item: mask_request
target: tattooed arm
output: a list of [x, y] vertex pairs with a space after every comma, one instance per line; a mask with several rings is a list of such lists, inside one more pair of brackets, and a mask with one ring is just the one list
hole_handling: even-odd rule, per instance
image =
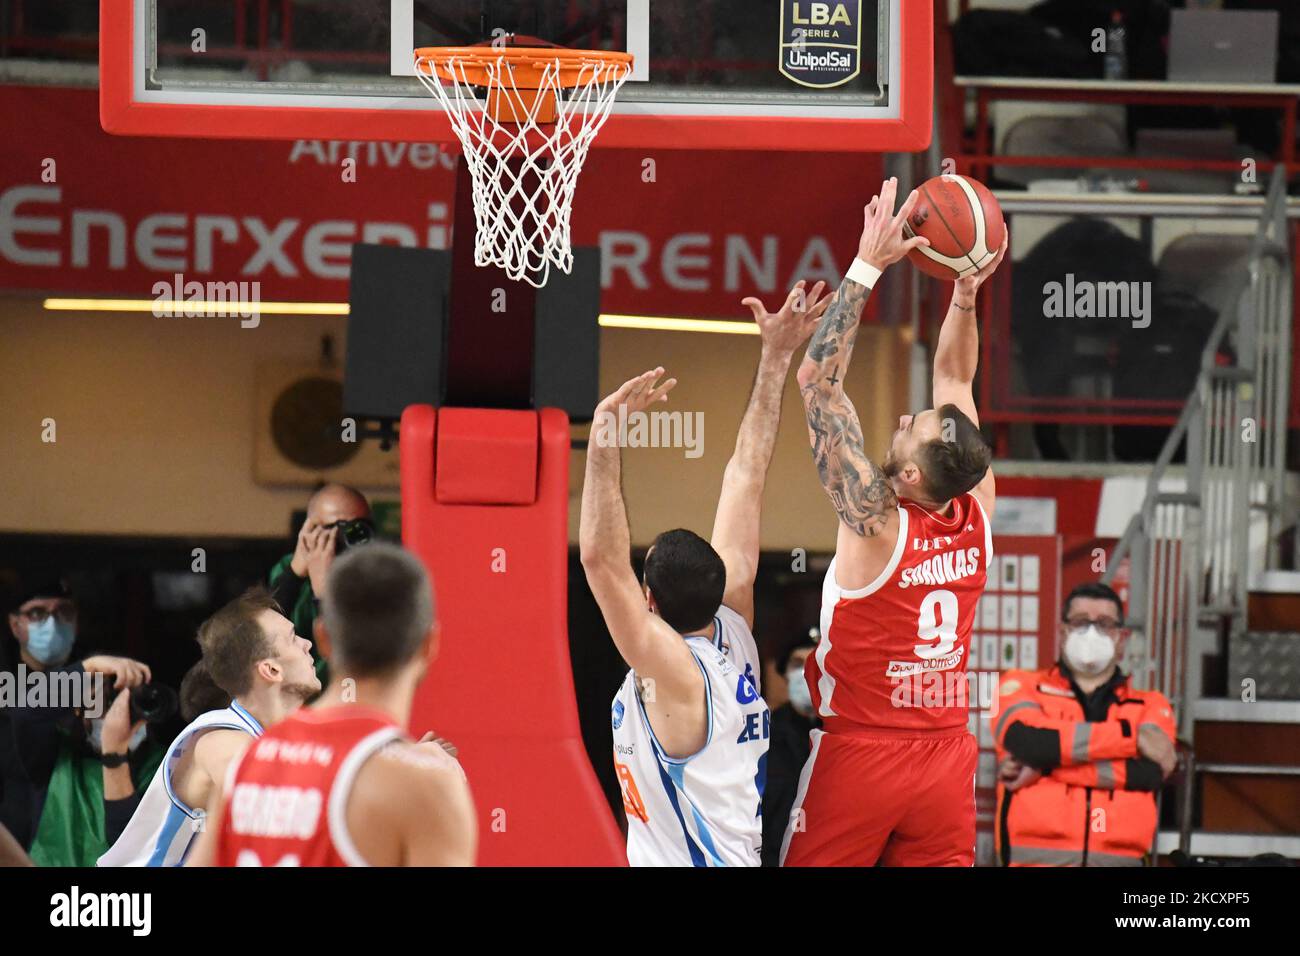
[[732, 456], [725, 469], [711, 540], [726, 568], [726, 585], [723, 604], [740, 614], [752, 629], [754, 613], [753, 587], [760, 551], [760, 527], [763, 491], [779, 428], [784, 387], [795, 351], [808, 339], [830, 302], [830, 296], [820, 297], [826, 284], [819, 282], [808, 295], [802, 280], [791, 291], [780, 312], [771, 315], [757, 298], [746, 298], [743, 303], [749, 307], [760, 330], [762, 345], [758, 368]]
[[815, 463], [823, 485], [843, 525], [860, 537], [876, 537], [883, 531], [897, 503], [891, 483], [865, 453], [859, 418], [842, 384], [861, 312], [871, 292], [867, 287], [847, 278], [835, 295], [819, 330], [815, 333], [799, 372], [799, 383], [806, 412]]
[[[871, 293], [871, 286], [847, 277], [839, 288], [812, 339], [797, 375], [807, 417], [814, 459], [822, 483], [840, 519], [837, 547], [836, 576], [841, 588], [854, 589], [868, 585], [884, 567], [898, 537], [897, 499], [891, 482], [866, 454], [858, 414], [843, 387], [862, 311]], [[913, 192], [895, 217], [896, 180], [890, 179], [867, 208], [857, 259], [878, 273], [926, 241], [920, 237], [904, 240], [902, 227], [918, 198]]]
[[707, 738], [708, 720], [702, 672], [683, 638], [647, 607], [644, 594], [630, 563], [630, 533], [621, 484], [621, 454], [618, 421], [621, 406], [630, 417], [664, 400], [677, 381], [673, 378], [656, 385], [665, 370], [658, 368], [630, 380], [601, 402], [596, 410], [589, 439], [580, 518], [580, 557], [588, 583], [619, 653], [636, 674], [647, 713], [658, 740], [670, 757], [685, 757], [699, 750]]

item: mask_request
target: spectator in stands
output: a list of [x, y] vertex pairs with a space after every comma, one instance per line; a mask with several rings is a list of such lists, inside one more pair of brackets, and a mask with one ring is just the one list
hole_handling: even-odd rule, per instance
[[[370, 541], [375, 536], [369, 503], [361, 492], [347, 485], [326, 483], [309, 498], [306, 519], [299, 532], [294, 552], [282, 558], [271, 570], [268, 582], [272, 595], [278, 605], [286, 610], [298, 634], [311, 636], [321, 596], [325, 593], [327, 578], [335, 556], [350, 547]], [[312, 646], [312, 653], [322, 685], [326, 682], [326, 663], [317, 646]]]
[[1175, 725], [1169, 701], [1157, 690], [1136, 691], [1118, 665], [1128, 638], [1119, 596], [1104, 584], [1085, 584], [1075, 588], [1066, 599], [1059, 631], [1061, 658], [1053, 667], [1040, 671], [1009, 671], [1003, 676], [994, 713], [999, 768], [997, 837], [1001, 863], [1013, 866], [1142, 866], [1157, 829], [1156, 793], [1176, 766]]
[[[75, 599], [61, 576], [37, 576], [22, 585], [7, 614], [10, 631], [19, 644], [21, 665], [28, 672], [46, 675], [43, 697], [24, 694], [5, 710], [0, 732], [6, 739], [0, 751], [4, 781], [6, 818], [3, 822], [40, 865], [92, 866], [95, 858], [114, 839], [134, 811], [140, 788], [147, 784], [162, 756], [161, 749], [149, 743], [143, 722], [131, 722], [130, 691], [150, 681], [148, 666], [120, 656], [94, 655], [69, 665], [79, 616]], [[99, 681], [85, 681], [85, 675], [99, 675]], [[27, 679], [21, 683], [29, 692], [33, 684]]]
[[788, 700], [771, 712], [770, 743], [766, 766], [767, 774], [763, 797], [763, 823], [762, 866], [779, 867], [781, 846], [795, 800], [799, 778], [810, 752], [810, 731], [821, 724], [814, 714], [811, 697], [804, 673], [804, 664], [815, 648], [820, 633], [814, 628], [789, 644], [776, 660], [776, 669], [786, 683]]

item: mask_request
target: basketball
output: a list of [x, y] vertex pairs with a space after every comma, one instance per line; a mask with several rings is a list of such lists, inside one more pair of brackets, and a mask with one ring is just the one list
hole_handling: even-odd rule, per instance
[[934, 278], [951, 281], [974, 273], [991, 261], [1001, 247], [1005, 234], [1005, 224], [1000, 206], [988, 188], [972, 178], [958, 175], [943, 175], [929, 180], [919, 187], [920, 197], [907, 223], [910, 234], [922, 236], [929, 240], [930, 246], [916, 248], [909, 253], [909, 258], [918, 269]]

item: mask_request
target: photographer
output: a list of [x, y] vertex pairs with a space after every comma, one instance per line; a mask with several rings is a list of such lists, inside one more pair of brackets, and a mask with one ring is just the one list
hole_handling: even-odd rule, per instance
[[37, 866], [94, 866], [97, 859], [118, 838], [135, 811], [164, 756], [163, 748], [149, 736], [150, 726], [167, 721], [177, 710], [176, 694], [165, 686], [147, 683], [117, 691], [106, 683], [101, 686], [105, 701], [92, 700], [68, 733], [63, 734], [30, 854]]
[[[297, 537], [295, 550], [277, 563], [269, 574], [268, 585], [275, 602], [287, 611], [298, 634], [312, 635], [319, 600], [325, 592], [328, 573], [336, 555], [351, 547], [369, 542], [375, 536], [370, 507], [364, 495], [352, 487], [340, 484], [325, 484], [309, 498], [306, 519]], [[325, 681], [326, 663], [314, 646], [313, 655], [318, 676]]]
[[[8, 626], [19, 648], [18, 687], [50, 689], [29, 701], [26, 697], [0, 711], [0, 780], [4, 793], [4, 824], [37, 861], [77, 865], [92, 865], [96, 840], [107, 841], [130, 815], [135, 772], [147, 781], [149, 749], [142, 750], [124, 702], [112, 721], [96, 702], [78, 695], [65, 698], [63, 693], [96, 685], [120, 690], [140, 687], [151, 679], [148, 666], [123, 657], [96, 655], [68, 665], [77, 634], [78, 608], [70, 589], [59, 575], [37, 576], [22, 582], [8, 609]], [[72, 843], [87, 844], [74, 854]], [[133, 733], [137, 738], [135, 753], [130, 746]], [[69, 822], [67, 814], [74, 813], [79, 819]]]

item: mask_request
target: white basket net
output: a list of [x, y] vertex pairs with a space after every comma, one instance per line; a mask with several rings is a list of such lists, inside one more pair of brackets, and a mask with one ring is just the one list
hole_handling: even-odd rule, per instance
[[[477, 266], [498, 265], [514, 280], [523, 280], [539, 288], [546, 284], [552, 265], [569, 274], [573, 264], [570, 217], [577, 181], [593, 140], [609, 116], [617, 92], [631, 74], [631, 63], [591, 57], [548, 58], [546, 48], [528, 50], [527, 87], [516, 85], [515, 57], [503, 50], [498, 57], [416, 54], [416, 75], [442, 105], [461, 144], [471, 177], [476, 224], [475, 261]], [[506, 101], [512, 115], [509, 121], [495, 117], [487, 102], [489, 91]], [[546, 122], [549, 94], [554, 98], [554, 123]]]

